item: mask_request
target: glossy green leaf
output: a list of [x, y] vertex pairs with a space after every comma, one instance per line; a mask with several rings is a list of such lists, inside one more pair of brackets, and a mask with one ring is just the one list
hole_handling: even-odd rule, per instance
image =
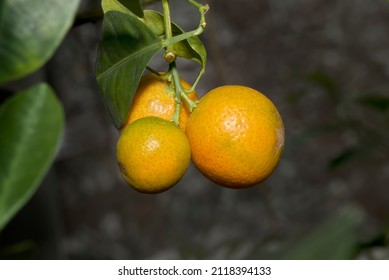
[[104, 102], [116, 128], [120, 128], [126, 118], [132, 102], [133, 97], [143, 72], [153, 56], [163, 48], [161, 40], [143, 23], [138, 18], [134, 16], [116, 11], [109, 11], [104, 15], [102, 38], [97, 59], [97, 80], [102, 90]]
[[[200, 64], [203, 69], [205, 68], [207, 58], [206, 55], [206, 50], [200, 39], [196, 36], [179, 42], [171, 46], [171, 50], [175, 51], [176, 55], [187, 59], [192, 59], [196, 61]], [[157, 11], [151, 10], [145, 10], [142, 16], [143, 18], [141, 19], [153, 32], [157, 37], [164, 38], [165, 35], [163, 15]], [[103, 0], [102, 4], [104, 12], [105, 13], [109, 11], [117, 11], [130, 14], [133, 14], [133, 11], [123, 4], [122, 4], [120, 0]], [[176, 24], [172, 22], [172, 29], [173, 37], [184, 33], [185, 32]]]
[[12, 217], [29, 199], [38, 187], [53, 161], [62, 134], [64, 122], [64, 115], [62, 107], [51, 88], [45, 84], [40, 84], [25, 91], [19, 93], [7, 100], [0, 108], [0, 225], [0, 231]]
[[295, 243], [287, 253], [283, 255], [283, 259], [314, 260], [330, 260], [349, 259], [353, 257], [357, 246], [358, 240], [357, 231], [359, 226], [360, 226], [363, 214], [360, 209], [354, 206], [347, 206], [321, 225]]
[[34, 71], [40, 67], [51, 57], [72, 24], [80, 0], [69, 0], [65, 1], [61, 0], [2, 0], [0, 5], [0, 61], [1, 65], [0, 70], [0, 84], [20, 78]]
[[[129, 14], [135, 16], [143, 17], [143, 12], [138, 1], [136, 0], [102, 0], [102, 8], [104, 13], [106, 13], [110, 11], [116, 11]], [[140, 11], [137, 10], [140, 9]]]
[[[207, 58], [206, 55], [206, 50], [204, 46], [199, 38], [195, 36], [190, 38], [186, 40], [181, 41], [171, 46], [171, 50], [175, 52], [177, 56], [197, 61], [201, 66], [204, 70], [206, 63]], [[144, 10], [144, 21], [147, 26], [154, 32], [154, 34], [160, 37], [164, 37], [165, 35], [163, 16], [161, 13], [151, 10]], [[176, 23], [172, 22], [172, 29], [173, 37], [184, 33], [184, 32]]]

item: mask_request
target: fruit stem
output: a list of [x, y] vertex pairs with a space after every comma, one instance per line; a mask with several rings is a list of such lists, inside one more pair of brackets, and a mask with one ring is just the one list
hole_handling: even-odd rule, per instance
[[181, 91], [181, 97], [185, 102], [188, 107], [189, 111], [192, 112], [193, 112], [193, 111], [197, 106], [198, 101], [194, 101], [190, 99], [188, 95], [183, 91]]
[[198, 8], [200, 15], [200, 27], [202, 27], [204, 29], [206, 27], [205, 14], [209, 9], [209, 4], [203, 5], [199, 3], [194, 0], [188, 0], [188, 2], [197, 8]]
[[[169, 4], [169, 0], [162, 0], [163, 14], [164, 21], [165, 39], [166, 42], [170, 42], [171, 39], [173, 35], [172, 33], [171, 20], [170, 9]], [[163, 57], [168, 64], [173, 63], [176, 59], [176, 55], [175, 53], [171, 48], [172, 43], [167, 45], [164, 45], [165, 51]]]
[[192, 88], [187, 89], [183, 88], [184, 93], [188, 94], [194, 91], [197, 85], [205, 71], [205, 69], [203, 66], [199, 73], [196, 79], [191, 87]]
[[149, 66], [147, 66], [146, 69], [152, 73], [158, 76], [161, 76], [161, 74], [157, 71], [151, 67]]
[[[179, 127], [179, 122], [181, 106], [181, 100], [180, 96], [181, 90], [181, 85], [180, 80], [176, 66], [175, 59], [172, 60], [166, 59], [166, 54], [172, 51], [168, 48], [171, 44], [165, 46], [166, 51], [164, 55], [165, 60], [169, 63], [169, 71], [173, 76], [173, 80], [175, 91], [175, 110], [171, 120], [173, 122]], [[169, 0], [162, 0], [162, 4], [164, 20], [165, 36], [165, 41], [169, 43], [172, 37], [171, 18], [170, 13]]]
[[[183, 89], [178, 71], [176, 66], [175, 59], [175, 53], [168, 47], [182, 40], [201, 34], [206, 25], [205, 20], [204, 14], [209, 9], [207, 5], [204, 6], [192, 0], [187, 1], [198, 8], [200, 12], [200, 22], [199, 27], [195, 30], [173, 37], [171, 23], [170, 9], [169, 4], [169, 0], [162, 0], [162, 4], [164, 19], [165, 36], [164, 45], [166, 51], [164, 55], [165, 60], [169, 63], [169, 71], [172, 75], [175, 92], [175, 110], [171, 120], [173, 122], [178, 126], [179, 126], [180, 113], [182, 105], [182, 98], [188, 106], [190, 111], [191, 111], [196, 107], [196, 103], [189, 98], [187, 94], [188, 93], [193, 91], [199, 79], [199, 77], [196, 80], [190, 91], [188, 92]], [[202, 69], [199, 76], [203, 75], [202, 74], [203, 70]]]
[[[166, 35], [165, 40], [162, 41], [162, 45], [166, 48], [168, 48], [168, 46], [187, 39], [191, 37], [197, 36], [201, 34], [204, 30], [206, 26], [205, 13], [209, 10], [209, 6], [207, 5], [203, 5], [193, 0], [188, 0], [188, 2], [197, 8], [198, 8], [200, 15], [200, 20], [198, 28], [194, 30], [172, 37], [171, 28], [170, 17], [170, 13], [169, 9], [168, 0], [163, 0], [163, 10], [165, 22], [165, 30], [168, 28], [170, 29], [170, 37], [169, 37], [167, 32], [165, 31]], [[168, 18], [169, 22], [167, 24], [167, 20]], [[166, 14], [167, 11], [167, 16]]]
[[172, 74], [173, 78], [174, 85], [175, 91], [175, 102], [176, 106], [175, 107], [175, 111], [173, 116], [171, 120], [173, 122], [178, 126], [179, 126], [180, 113], [182, 104], [181, 97], [182, 88], [178, 71], [176, 67], [176, 63], [174, 62], [173, 61], [170, 65], [170, 70]]
[[165, 38], [168, 39], [169, 39], [172, 37], [171, 20], [169, 2], [169, 0], [162, 0], [162, 3], [164, 20]]
[[[205, 14], [209, 9], [209, 5], [203, 5], [199, 3], [194, 0], [187, 0], [188, 2], [199, 10], [200, 15], [200, 19], [198, 28], [194, 30], [172, 37], [171, 27], [171, 23], [166, 21], [170, 20], [170, 13], [168, 5], [168, 0], [163, 0], [164, 16], [164, 21], [165, 19], [164, 25], [166, 30], [169, 30], [169, 33], [166, 31], [166, 35], [165, 39], [162, 44], [167, 50], [165, 54], [170, 52], [175, 53], [173, 51], [169, 50], [169, 46], [181, 41], [188, 39], [192, 37], [200, 35], [204, 30], [206, 26]], [[205, 71], [205, 67], [202, 67], [195, 81], [192, 86], [188, 89], [182, 88], [182, 91], [187, 94], [188, 94], [194, 91], [197, 85]], [[186, 96], [182, 96], [190, 108], [191, 112], [197, 105], [185, 95]], [[175, 56], [170, 62], [164, 54], [165, 60], [169, 63], [175, 61]]]

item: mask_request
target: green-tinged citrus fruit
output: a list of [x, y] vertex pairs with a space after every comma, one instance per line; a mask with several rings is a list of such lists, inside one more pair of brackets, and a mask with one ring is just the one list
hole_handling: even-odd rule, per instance
[[136, 120], [122, 131], [117, 144], [117, 158], [120, 168], [122, 174], [127, 183], [140, 192], [149, 193], [158, 193], [167, 190], [178, 182], [184, 174], [190, 162], [190, 149], [188, 140], [184, 132], [171, 122], [157, 117], [147, 117]]

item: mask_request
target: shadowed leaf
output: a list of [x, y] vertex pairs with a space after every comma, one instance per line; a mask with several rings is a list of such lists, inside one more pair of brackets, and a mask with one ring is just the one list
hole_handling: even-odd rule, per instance
[[139, 17], [143, 17], [143, 11], [141, 6], [139, 0], [119, 0], [120, 3], [132, 12]]
[[110, 11], [105, 14], [103, 24], [102, 39], [99, 50], [97, 60], [97, 80], [102, 90], [104, 102], [116, 128], [120, 128], [126, 119], [130, 106], [141, 76], [152, 57], [162, 49], [162, 41], [143, 23], [136, 17], [131, 15], [115, 11]]

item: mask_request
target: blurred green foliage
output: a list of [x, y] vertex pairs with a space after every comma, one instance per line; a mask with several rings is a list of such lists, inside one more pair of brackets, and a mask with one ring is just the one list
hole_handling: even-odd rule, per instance
[[[63, 110], [52, 89], [47, 84], [40, 84], [11, 97], [0, 105], [0, 231], [6, 224], [29, 199], [34, 193], [53, 162], [55, 153], [60, 142], [64, 123]], [[59, 0], [14, 0], [14, 1], [1, 1], [0, 22], [0, 59], [1, 63], [0, 72], [0, 85], [23, 77], [35, 71], [49, 60], [62, 41], [73, 22], [80, 0], [63, 1]]]
[[[388, 93], [382, 93], [358, 92], [352, 95], [343, 92], [339, 84], [335, 78], [323, 71], [318, 71], [311, 72], [305, 79], [306, 87], [292, 92], [288, 95], [287, 100], [291, 105], [301, 101], [305, 96], [312, 95], [310, 92], [313, 88], [326, 95], [332, 104], [327, 112], [328, 118], [315, 123], [315, 124], [306, 128], [300, 136], [298, 142], [304, 142], [315, 138], [342, 132], [349, 132], [356, 137], [354, 142], [347, 145], [336, 155], [329, 161], [328, 166], [329, 170], [333, 171], [342, 167], [348, 163], [355, 161], [363, 162], [364, 161], [376, 162], [389, 161], [387, 150], [389, 149], [389, 97]], [[367, 122], [368, 117], [374, 121]]]
[[70, 0], [66, 1], [54, 0], [37, 0], [33, 1], [23, 0], [14, 0], [12, 1], [2, 1], [0, 16], [0, 59], [1, 63], [0, 72], [0, 84], [20, 78], [33, 72], [40, 67], [49, 59], [60, 44], [66, 33], [72, 24], [80, 0]]
[[358, 229], [362, 222], [363, 214], [359, 208], [355, 206], [347, 206], [334, 215], [311, 231], [300, 238], [280, 257], [283, 259], [310, 260], [330, 260], [351, 259], [356, 256], [358, 240]]
[[64, 122], [64, 115], [62, 107], [51, 88], [45, 84], [39, 84], [31, 88], [15, 95], [7, 100], [0, 108], [0, 131], [5, 132], [4, 136], [0, 138], [0, 231], [17, 211], [28, 201], [39, 185], [50, 166], [53, 161], [62, 134]]

